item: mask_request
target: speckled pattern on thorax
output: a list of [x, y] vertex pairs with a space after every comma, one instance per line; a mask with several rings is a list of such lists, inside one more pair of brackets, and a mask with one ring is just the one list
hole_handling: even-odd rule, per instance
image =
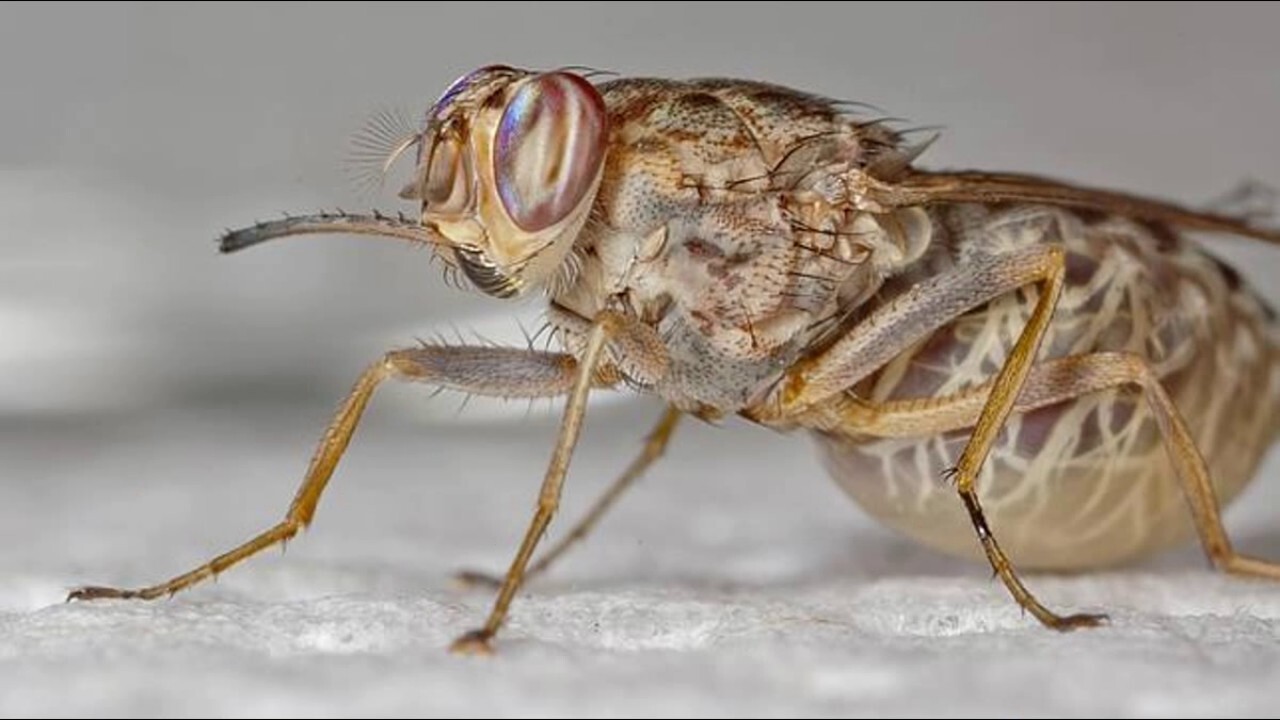
[[901, 245], [874, 221], [832, 202], [830, 179], [842, 169], [890, 162], [901, 156], [895, 137], [878, 122], [858, 121], [827, 100], [767, 84], [724, 80], [677, 81], [636, 79], [602, 85], [613, 125], [610, 152], [595, 210], [578, 251], [575, 279], [556, 295], [553, 319], [571, 348], [581, 341], [581, 318], [593, 317], [604, 298], [656, 327], [667, 344], [671, 371], [655, 390], [677, 406], [706, 415], [732, 413], [759, 399], [787, 366], [835, 326], [842, 307], [878, 284], [878, 269], [865, 262], [872, 247]]

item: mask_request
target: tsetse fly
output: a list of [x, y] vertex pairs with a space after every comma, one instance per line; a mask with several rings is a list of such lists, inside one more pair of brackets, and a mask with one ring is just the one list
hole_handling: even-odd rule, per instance
[[[916, 160], [929, 144], [852, 104], [765, 82], [734, 79], [607, 78], [576, 68], [539, 71], [494, 65], [458, 78], [430, 107], [421, 126], [386, 147], [387, 165], [406, 152], [417, 156], [413, 179], [399, 194], [418, 208], [412, 217], [337, 213], [288, 217], [230, 232], [219, 241], [231, 253], [276, 238], [321, 232], [383, 236], [430, 247], [470, 287], [496, 299], [541, 294], [558, 351], [442, 344], [392, 350], [364, 369], [328, 428], [282, 522], [189, 573], [144, 589], [80, 588], [69, 598], [156, 598], [174, 594], [296, 534], [312, 521], [319, 499], [378, 385], [387, 379], [415, 381], [483, 396], [564, 399], [564, 410], [535, 511], [485, 624], [454, 641], [454, 651], [488, 652], [519, 587], [588, 531], [661, 452], [684, 416], [710, 422], [733, 418], [812, 437], [832, 477], [871, 515], [931, 548], [988, 562], [1016, 602], [1047, 627], [1064, 631], [1102, 623], [1103, 613], [1059, 614], [1040, 602], [1020, 579], [1019, 570], [1078, 570], [1123, 564], [1196, 536], [1214, 565], [1225, 572], [1280, 578], [1280, 565], [1235, 552], [1219, 512], [1249, 482], [1280, 427], [1280, 328], [1274, 312], [1235, 271], [1186, 237], [1188, 231], [1234, 234], [1277, 243], [1280, 231], [1227, 211], [1203, 211], [1140, 196], [1016, 173], [921, 170]], [[608, 390], [656, 394], [666, 405], [642, 452], [563, 541], [530, 565], [555, 511], [591, 393]]]

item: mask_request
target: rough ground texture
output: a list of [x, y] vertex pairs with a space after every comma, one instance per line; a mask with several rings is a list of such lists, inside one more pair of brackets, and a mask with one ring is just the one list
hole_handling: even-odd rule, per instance
[[[1208, 571], [1194, 547], [1134, 570], [1074, 578], [1032, 577], [1032, 588], [1062, 609], [1105, 609], [1114, 615], [1111, 627], [1063, 636], [1044, 631], [1017, 610], [983, 568], [939, 558], [867, 523], [815, 467], [803, 439], [775, 437], [750, 428], [687, 427], [668, 456], [589, 543], [521, 595], [493, 658], [461, 658], [444, 652], [451, 638], [483, 619], [491, 594], [457, 589], [448, 580], [457, 567], [504, 568], [532, 501], [551, 428], [545, 417], [485, 427], [422, 426], [377, 413], [342, 465], [311, 532], [280, 552], [267, 553], [208, 584], [164, 602], [61, 603], [65, 590], [78, 582], [139, 583], [170, 575], [273, 522], [288, 501], [324, 407], [262, 417], [251, 408], [138, 422], [9, 427], [0, 437], [0, 457], [40, 480], [5, 492], [0, 568], [0, 714], [127, 716], [512, 715], [532, 716], [749, 715], [1260, 715], [1274, 711], [1280, 674], [1280, 586], [1223, 578]], [[570, 483], [564, 518], [575, 515], [639, 442], [624, 439], [648, 420], [652, 407], [601, 408]], [[1253, 489], [1229, 517], [1244, 548], [1280, 557], [1272, 476]]]

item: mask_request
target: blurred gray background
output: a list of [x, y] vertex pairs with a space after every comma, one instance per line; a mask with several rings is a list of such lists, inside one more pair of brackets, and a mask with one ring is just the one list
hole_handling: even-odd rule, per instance
[[[632, 75], [733, 75], [770, 80], [873, 104], [916, 123], [944, 125], [944, 135], [925, 158], [933, 166], [979, 166], [1043, 172], [1200, 203], [1229, 190], [1247, 176], [1280, 184], [1280, 90], [1276, 82], [1278, 9], [1270, 4], [733, 4], [311, 4], [6, 4], [0, 11], [0, 77], [5, 97], [0, 122], [0, 415], [23, 417], [48, 413], [146, 411], [182, 403], [332, 400], [361, 366], [383, 350], [452, 323], [501, 335], [511, 314], [533, 311], [449, 290], [420, 253], [391, 244], [337, 237], [275, 245], [231, 258], [217, 256], [211, 242], [223, 228], [289, 211], [342, 208], [409, 209], [388, 190], [380, 197], [361, 196], [343, 169], [350, 138], [376, 110], [395, 106], [415, 117], [458, 75], [492, 61], [535, 67], [584, 64]], [[1263, 286], [1270, 285], [1271, 256], [1247, 269]]]
[[[366, 363], [387, 349], [455, 327], [504, 341], [537, 324], [537, 305], [510, 304], [450, 290], [423, 253], [391, 243], [336, 237], [294, 239], [223, 258], [213, 244], [221, 230], [280, 214], [326, 208], [408, 210], [391, 192], [362, 196], [343, 169], [351, 138], [373, 113], [391, 106], [416, 117], [456, 76], [494, 61], [532, 67], [584, 64], [629, 75], [738, 76], [773, 81], [876, 105], [892, 115], [945, 128], [925, 165], [1033, 171], [1201, 204], [1251, 178], [1280, 186], [1280, 5], [1236, 3], [678, 3], [493, 3], [0, 4], [0, 587], [0, 606], [53, 629], [7, 636], [0, 650], [44, 646], [91, 678], [103, 665], [79, 653], [62, 629], [70, 615], [49, 615], [72, 583], [147, 583], [181, 570], [266, 526], [282, 513], [330, 412]], [[430, 399], [423, 388], [387, 387], [377, 398], [305, 541], [223, 578], [204, 598], [239, 592], [255, 601], [365, 592], [437, 593], [456, 566], [505, 567], [526, 519], [555, 427], [549, 409]], [[822, 475], [805, 442], [730, 423], [725, 429], [689, 426], [659, 470], [559, 575], [579, 583], [625, 583], [649, 576], [660, 587], [729, 581], [778, 588], [838, 576], [869, 584], [886, 577], [967, 577], [1000, 612], [1008, 607], [983, 570], [935, 557], [874, 528]], [[566, 499], [565, 518], [577, 514], [637, 447], [658, 406], [641, 400], [593, 409]], [[64, 701], [93, 711], [192, 710], [185, 691], [117, 678]], [[1228, 514], [1246, 549], [1277, 552], [1274, 472], [1264, 472], [1260, 485]], [[1280, 252], [1256, 244], [1213, 240], [1272, 299], [1280, 302]], [[49, 711], [48, 699], [29, 664], [18, 663], [0, 702], [7, 711]], [[418, 649], [431, 659], [452, 634], [477, 621], [488, 596], [478, 595], [445, 626], [430, 623]], [[735, 693], [744, 710], [795, 709], [800, 697], [781, 687], [774, 707]], [[948, 710], [990, 708], [962, 682]], [[1084, 660], [1082, 672], [1128, 678], [1126, 666]], [[1103, 594], [1116, 604], [1179, 596], [1176, 579], [1163, 595]], [[1046, 709], [1056, 712], [1103, 700], [1083, 690]], [[1202, 569], [1199, 552], [1189, 547], [1174, 566]], [[194, 709], [244, 710], [221, 695]], [[198, 664], [164, 666], [157, 671], [199, 673]], [[893, 708], [925, 707], [907, 692]], [[1094, 602], [1057, 584], [1058, 597]], [[112, 687], [132, 687], [138, 695], [111, 697]], [[992, 697], [1016, 690], [993, 679]], [[95, 630], [104, 653], [120, 648]]]

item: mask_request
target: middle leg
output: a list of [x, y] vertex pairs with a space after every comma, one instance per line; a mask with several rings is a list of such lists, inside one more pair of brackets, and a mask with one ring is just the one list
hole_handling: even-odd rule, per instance
[[[659, 421], [648, 435], [644, 447], [622, 474], [611, 483], [583, 517], [574, 525], [568, 533], [542, 555], [526, 572], [525, 581], [545, 573], [550, 565], [559, 559], [572, 545], [585, 539], [626, 490], [637, 480], [663, 455], [681, 416], [680, 410], [668, 405]], [[502, 581], [500, 577], [477, 571], [463, 570], [457, 574], [456, 579], [465, 586], [499, 587]]]

